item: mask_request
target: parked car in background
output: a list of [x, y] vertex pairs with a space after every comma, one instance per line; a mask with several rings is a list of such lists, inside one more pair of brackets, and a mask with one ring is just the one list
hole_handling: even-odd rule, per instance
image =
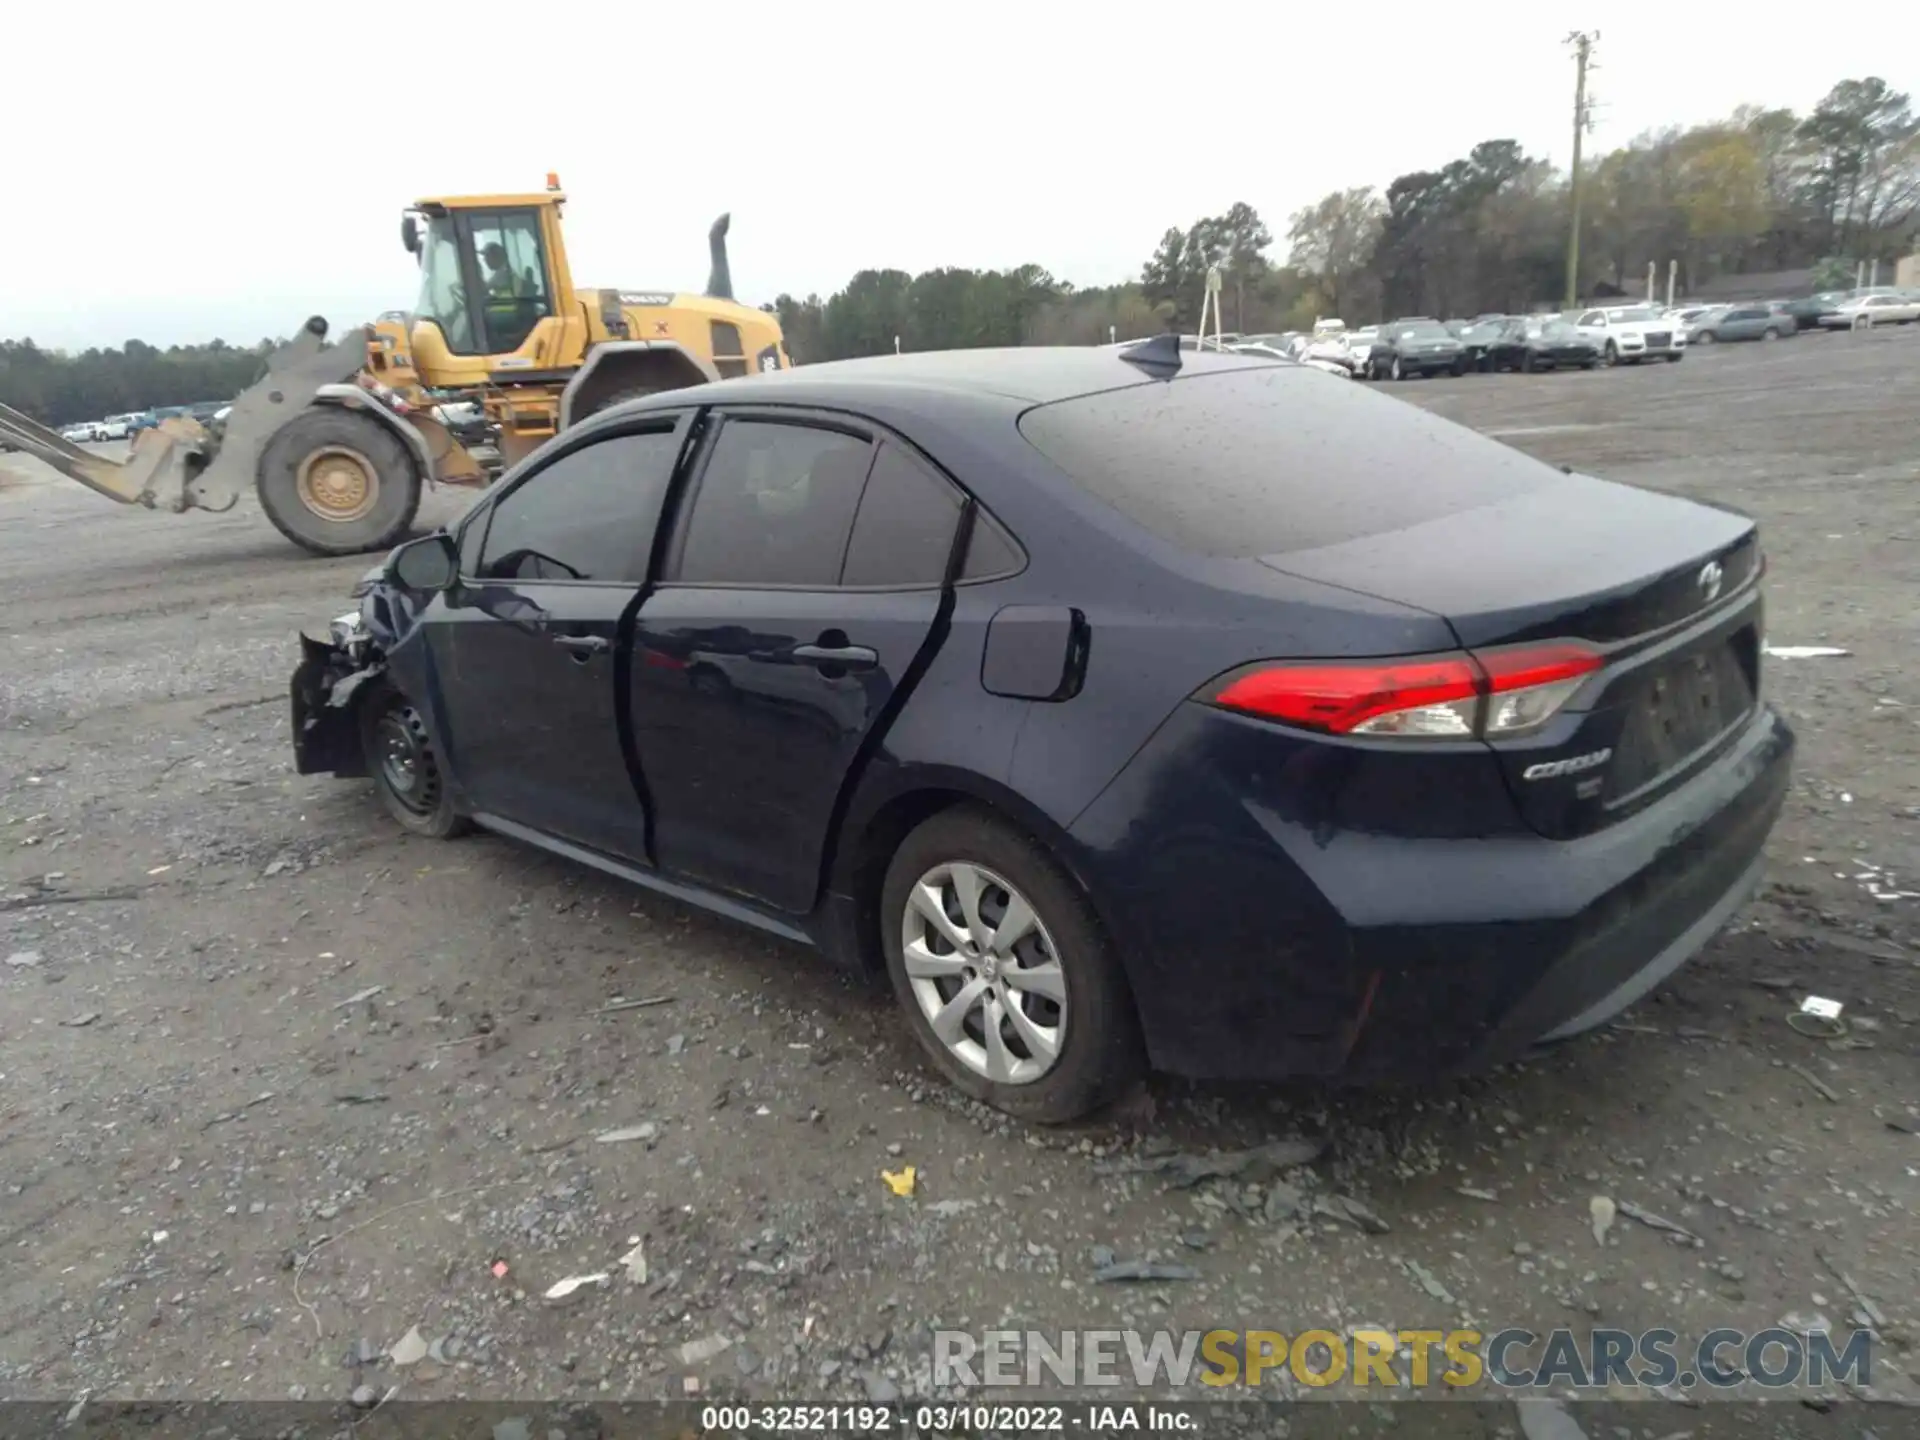
[[1645, 359], [1662, 358], [1672, 363], [1683, 357], [1686, 344], [1684, 333], [1675, 319], [1656, 305], [1593, 308], [1567, 316], [1600, 349], [1602, 364], [1636, 364]]
[[99, 425], [95, 422], [77, 422], [63, 427], [60, 433], [63, 438], [74, 443], [94, 443], [104, 438]]
[[1747, 304], [1730, 306], [1708, 311], [1690, 324], [1687, 331], [1688, 343], [1696, 345], [1750, 340], [1770, 341], [1796, 334], [1799, 327], [1793, 317], [1778, 311], [1768, 304]]
[[1349, 353], [1355, 363], [1355, 378], [1369, 378], [1368, 365], [1371, 349], [1378, 335], [1379, 327], [1370, 325], [1349, 332], [1347, 339]]
[[108, 415], [100, 424], [103, 440], [119, 440], [126, 439], [130, 420], [134, 417], [127, 414]]
[[[1788, 791], [1793, 736], [1761, 693], [1762, 547], [1749, 516], [1567, 472], [1415, 407], [1286, 366], [1150, 341], [1123, 353], [1080, 347], [939, 352], [843, 361], [658, 394], [602, 411], [527, 457], [455, 526], [396, 549], [326, 640], [305, 639], [289, 697], [296, 770], [368, 775], [395, 821], [420, 837], [450, 837], [470, 823], [805, 945], [891, 982], [901, 1021], [940, 1072], [967, 1095], [1032, 1121], [1070, 1121], [1125, 1092], [1149, 1066], [1200, 1077], [1403, 1077], [1416, 1085], [1605, 1024], [1702, 948], [1760, 885], [1766, 841]], [[724, 662], [724, 683], [694, 684], [695, 659]]]
[[1369, 349], [1368, 366], [1369, 378], [1385, 377], [1400, 380], [1443, 373], [1462, 374], [1466, 367], [1465, 348], [1439, 321], [1425, 317], [1407, 317], [1382, 325]]
[[1800, 330], [1823, 328], [1827, 316], [1837, 313], [1839, 306], [1849, 298], [1844, 292], [1824, 292], [1813, 296], [1796, 299], [1785, 302], [1784, 311], [1792, 317]]
[[1488, 351], [1506, 332], [1510, 324], [1519, 317], [1495, 315], [1478, 317], [1463, 325], [1456, 335], [1463, 347], [1468, 367], [1484, 371], [1493, 368], [1488, 362]]
[[1877, 325], [1910, 323], [1920, 318], [1920, 301], [1898, 293], [1877, 293], [1853, 297], [1839, 304], [1832, 313], [1823, 315], [1820, 322], [1827, 329], [1863, 329]]
[[1510, 369], [1528, 372], [1566, 368], [1592, 369], [1600, 363], [1600, 349], [1576, 327], [1561, 317], [1515, 317], [1500, 321], [1487, 347], [1485, 369], [1496, 371]]

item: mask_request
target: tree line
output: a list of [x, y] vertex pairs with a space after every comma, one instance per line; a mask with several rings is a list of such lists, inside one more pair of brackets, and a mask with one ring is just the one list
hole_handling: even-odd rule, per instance
[[263, 372], [264, 358], [277, 344], [269, 339], [242, 350], [217, 339], [205, 345], [175, 346], [163, 350], [134, 339], [117, 348], [92, 349], [76, 354], [41, 349], [30, 339], [0, 342], [0, 402], [53, 426], [162, 407], [231, 399]]
[[[797, 361], [833, 359], [907, 349], [999, 344], [1086, 344], [1196, 325], [1210, 268], [1221, 269], [1224, 328], [1250, 333], [1306, 328], [1318, 317], [1338, 314], [1353, 324], [1410, 313], [1444, 317], [1557, 305], [1564, 300], [1572, 197], [1569, 177], [1510, 139], [1490, 139], [1436, 170], [1403, 173], [1381, 191], [1364, 186], [1334, 191], [1288, 217], [1285, 260], [1269, 258], [1276, 237], [1247, 203], [1165, 232], [1134, 282], [1078, 289], [1031, 265], [1008, 272], [863, 270], [831, 298], [782, 296], [773, 304]], [[1808, 114], [1749, 106], [1718, 122], [1652, 131], [1592, 161], [1583, 172], [1577, 297], [1635, 294], [1652, 262], [1662, 287], [1671, 260], [1681, 295], [1719, 275], [1809, 269], [1815, 289], [1851, 285], [1857, 260], [1878, 260], [1889, 275], [1894, 258], [1913, 251], [1920, 198], [1920, 125], [1907, 95], [1873, 77], [1842, 81]]]
[[[1338, 314], [1353, 324], [1405, 314], [1447, 316], [1522, 310], [1563, 300], [1572, 198], [1569, 177], [1510, 139], [1495, 138], [1439, 168], [1403, 173], [1380, 192], [1364, 186], [1335, 191], [1287, 217], [1284, 261], [1270, 257], [1278, 238], [1245, 202], [1164, 233], [1134, 280], [1109, 286], [1074, 287], [1035, 263], [1006, 270], [862, 270], [830, 297], [782, 295], [768, 307], [785, 328], [789, 352], [800, 363], [909, 350], [1033, 344], [1089, 344], [1196, 325], [1209, 270], [1219, 267], [1224, 328], [1250, 333], [1305, 328], [1318, 316]], [[1717, 122], [1652, 131], [1596, 158], [1582, 173], [1578, 296], [1636, 294], [1649, 264], [1677, 263], [1680, 294], [1718, 275], [1811, 268], [1816, 289], [1850, 285], [1857, 260], [1891, 261], [1913, 250], [1920, 199], [1920, 124], [1907, 95], [1872, 77], [1838, 82], [1808, 115], [1750, 105]], [[28, 341], [0, 342], [0, 401], [54, 424], [151, 407], [230, 397], [255, 379], [270, 341], [243, 350], [221, 343], [160, 349], [140, 342], [74, 355], [41, 350]]]

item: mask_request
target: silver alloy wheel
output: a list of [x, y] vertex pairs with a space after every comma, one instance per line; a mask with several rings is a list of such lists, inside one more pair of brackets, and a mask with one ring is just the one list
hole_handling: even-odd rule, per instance
[[1068, 995], [1058, 953], [1047, 927], [1024, 895], [1000, 875], [971, 862], [955, 861], [932, 867], [913, 884], [901, 922], [903, 965], [917, 1002], [935, 1035], [964, 1066], [998, 1084], [1023, 1085], [1039, 1080], [1057, 1063], [1066, 1039]]

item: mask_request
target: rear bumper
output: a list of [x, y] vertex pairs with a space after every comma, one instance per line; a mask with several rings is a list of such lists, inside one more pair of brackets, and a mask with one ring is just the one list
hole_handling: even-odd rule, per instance
[[[1239, 723], [1196, 706], [1175, 718], [1074, 827], [1099, 909], [1121, 946], [1155, 1065], [1198, 1078], [1276, 1078], [1298, 1074], [1357, 1079], [1417, 1079], [1511, 1060], [1539, 1043], [1597, 1025], [1655, 987], [1709, 941], [1758, 885], [1763, 847], [1785, 797], [1794, 741], [1784, 722], [1764, 707], [1728, 752], [1676, 791], [1603, 832], [1566, 842], [1505, 830], [1482, 837], [1419, 838], [1341, 831], [1302, 822], [1284, 796], [1233, 795], [1219, 766], [1236, 744], [1214, 728]], [[1276, 790], [1301, 766], [1283, 763], [1267, 771]]]

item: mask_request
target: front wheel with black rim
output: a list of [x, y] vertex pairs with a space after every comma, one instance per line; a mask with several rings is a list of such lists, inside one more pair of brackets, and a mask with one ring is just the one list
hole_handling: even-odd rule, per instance
[[470, 822], [457, 811], [428, 728], [418, 710], [396, 691], [386, 688], [367, 698], [360, 711], [362, 741], [368, 769], [387, 812], [408, 831], [428, 838], [449, 839], [471, 829]]
[[1603, 349], [1601, 363], [1606, 366], [1613, 367], [1619, 363], [1619, 353], [1615, 344], [1609, 340]]
[[1031, 838], [984, 811], [964, 807], [936, 814], [908, 835], [889, 866], [882, 889], [881, 922], [890, 978], [916, 1038], [943, 1074], [967, 1095], [1021, 1119], [1050, 1124], [1074, 1121], [1116, 1098], [1145, 1073], [1145, 1055], [1132, 997], [1121, 967], [1083, 894], [1046, 851]]

